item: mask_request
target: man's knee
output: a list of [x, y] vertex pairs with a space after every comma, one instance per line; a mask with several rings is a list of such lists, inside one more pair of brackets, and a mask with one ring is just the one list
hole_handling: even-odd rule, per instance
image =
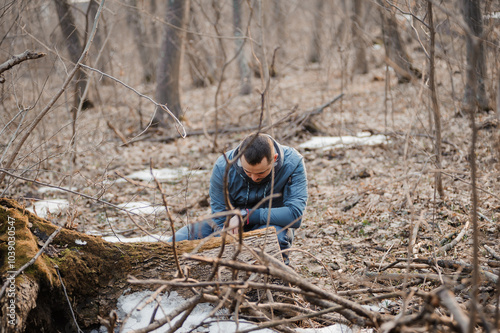
[[175, 235], [179, 234], [180, 238], [179, 240], [195, 240], [205, 238], [212, 234], [217, 228], [217, 227], [212, 220], [203, 221], [188, 225], [178, 230]]

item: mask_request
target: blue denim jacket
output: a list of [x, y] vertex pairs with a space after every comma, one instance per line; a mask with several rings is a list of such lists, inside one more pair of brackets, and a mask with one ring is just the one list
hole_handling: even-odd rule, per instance
[[[306, 172], [302, 156], [293, 148], [280, 145], [273, 139], [275, 151], [279, 154], [274, 166], [274, 188], [272, 184], [272, 173], [259, 183], [253, 182], [245, 173], [239, 160], [231, 166], [228, 175], [228, 189], [230, 201], [235, 208], [251, 210], [257, 208], [250, 216], [248, 223], [252, 225], [263, 225], [268, 223], [269, 201], [266, 201], [258, 207], [255, 206], [264, 198], [270, 195], [273, 187], [273, 194], [282, 194], [277, 198], [272, 199], [272, 205], [269, 224], [283, 227], [300, 228], [302, 218], [308, 199]], [[210, 194], [212, 213], [226, 211], [223, 189], [223, 182], [225, 170], [227, 163], [224, 156], [220, 156], [214, 165], [211, 177], [209, 194]], [[225, 153], [229, 161], [237, 154], [240, 146]], [[222, 228], [226, 217], [213, 218], [218, 227]]]

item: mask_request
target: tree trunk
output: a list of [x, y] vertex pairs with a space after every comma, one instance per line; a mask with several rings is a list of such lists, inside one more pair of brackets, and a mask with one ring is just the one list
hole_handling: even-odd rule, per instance
[[186, 54], [189, 65], [189, 70], [194, 87], [205, 87], [215, 83], [215, 66], [213, 57], [207, 49], [206, 46], [206, 41], [201, 37], [202, 31], [199, 27], [197, 17], [193, 3], [191, 3], [190, 10], [190, 28], [187, 33]]
[[[486, 75], [487, 71], [486, 66], [486, 61], [484, 45], [482, 42], [483, 38], [483, 28], [482, 17], [480, 7], [480, 1], [476, 0], [463, 0], [462, 2], [464, 19], [468, 26], [474, 38], [477, 38], [479, 43], [477, 51], [473, 51], [472, 48], [474, 47], [471, 43], [471, 38], [466, 38], [466, 51], [467, 65], [474, 69], [475, 73], [475, 82], [474, 83], [469, 80], [473, 79], [467, 76], [464, 97], [464, 103], [469, 103], [466, 99], [469, 94], [474, 84], [476, 87], [476, 96], [478, 107], [482, 110], [490, 110], [491, 108], [487, 97], [485, 85]], [[473, 52], [478, 52], [476, 57], [471, 56]], [[477, 59], [478, 60], [472, 63], [473, 59]]]
[[143, 69], [143, 78], [144, 82], [152, 82], [155, 78], [154, 62], [153, 62], [151, 49], [149, 45], [152, 45], [152, 41], [146, 31], [141, 13], [139, 11], [137, 5], [137, 0], [126, 0], [129, 7], [127, 11], [127, 17], [128, 25], [131, 30], [133, 39], [139, 54], [139, 59]]
[[399, 83], [403, 83], [411, 81], [412, 77], [417, 77], [421, 76], [420, 72], [414, 68], [404, 46], [404, 44], [400, 35], [396, 18], [392, 9], [387, 7], [384, 1], [379, 0], [379, 5], [382, 21], [383, 38], [386, 55], [387, 60], [396, 73]]
[[[177, 0], [169, 0], [166, 9], [165, 21], [169, 23], [165, 25], [164, 34], [162, 43], [157, 71], [156, 101], [167, 106], [178, 119], [182, 113], [179, 84], [180, 82], [180, 72], [184, 35], [184, 28], [187, 16], [186, 12], [189, 7], [189, 1]], [[168, 128], [172, 122], [165, 120], [165, 112], [161, 108], [157, 107], [154, 119], [154, 123], [162, 127]]]
[[352, 21], [351, 19], [353, 41], [355, 53], [353, 72], [355, 74], [364, 74], [368, 73], [368, 65], [366, 57], [366, 46], [363, 40], [363, 27], [362, 0], [354, 0], [352, 6]]
[[243, 39], [242, 20], [242, 11], [241, 4], [244, 2], [241, 0], [233, 0], [233, 26], [235, 39], [235, 43], [237, 55], [237, 60], [240, 78], [240, 95], [246, 95], [250, 94], [252, 90], [251, 77], [251, 73], [246, 57], [246, 53], [244, 52], [244, 48], [245, 40]]
[[[279, 53], [282, 58], [286, 58], [286, 47], [287, 35], [285, 31], [287, 26], [286, 17], [287, 6], [284, 5], [284, 0], [273, 0], [273, 11], [274, 23], [276, 26], [276, 42], [280, 48]], [[284, 59], [280, 60], [284, 63]]]
[[[9, 288], [0, 300], [1, 309], [0, 332], [39, 332], [76, 331], [68, 303], [69, 299], [79, 327], [84, 330], [100, 326], [98, 317], [107, 318], [111, 310], [116, 309], [117, 299], [125, 292], [155, 288], [128, 283], [129, 276], [141, 279], [157, 279], [170, 280], [179, 275], [171, 243], [109, 243], [97, 237], [62, 228], [34, 263], [15, 279], [15, 291], [11, 292]], [[0, 256], [3, 260], [1, 269], [2, 285], [6, 282], [4, 278], [34, 257], [40, 246], [59, 227], [27, 211], [12, 199], [0, 199]], [[203, 241], [207, 241], [198, 249], [197, 254], [209, 257], [217, 257], [220, 251], [221, 238], [217, 237], [209, 240], [180, 242], [175, 245], [181, 267], [189, 267], [189, 278], [206, 281], [212, 271], [211, 266], [195, 261], [189, 261], [181, 256], [185, 253], [191, 253]], [[276, 235], [273, 228], [243, 234], [244, 244], [253, 249], [263, 246], [270, 255], [281, 257]], [[8, 245], [8, 227], [15, 227], [15, 258], [11, 261]], [[226, 242], [223, 258], [232, 258], [238, 245], [237, 242]], [[237, 259], [248, 263], [255, 261], [252, 254], [244, 246]], [[221, 281], [231, 279], [232, 271], [222, 269], [220, 277]], [[192, 295], [189, 289], [180, 289], [179, 292], [185, 296]], [[10, 312], [15, 316], [15, 324], [8, 321]], [[14, 304], [14, 308], [9, 309], [9, 304]]]
[[[437, 170], [442, 170], [441, 135], [441, 118], [437, 94], [435, 75], [435, 30], [433, 20], [433, 11], [432, 2], [428, 1], [428, 20], [430, 40], [429, 55], [429, 87], [431, 95], [432, 104], [434, 119], [435, 144], [436, 166]], [[441, 199], [444, 199], [444, 191], [442, 181], [442, 175], [440, 171], [435, 172], [435, 183], [436, 189]]]
[[[59, 23], [71, 61], [76, 64], [79, 59], [83, 49], [73, 15], [70, 6], [66, 0], [54, 0], [54, 1], [59, 19]], [[80, 101], [86, 86], [86, 75], [79, 69], [75, 76], [76, 83], [75, 88], [75, 96], [74, 109], [76, 109], [80, 103]], [[84, 104], [84, 108], [88, 107], [90, 102]]]
[[[98, 69], [103, 72], [108, 72], [106, 59], [111, 59], [108, 49], [103, 43], [102, 30], [98, 29], [95, 34], [93, 41], [93, 47], [96, 52], [95, 56], [99, 58], [94, 65]], [[87, 37], [90, 29], [94, 24], [95, 16], [96, 16], [99, 5], [96, 0], [90, 0], [89, 3], [87, 13], [87, 27], [85, 32]]]
[[314, 14], [314, 23], [313, 34], [311, 42], [311, 47], [309, 55], [309, 61], [313, 63], [320, 63], [321, 59], [321, 36], [323, 17], [324, 0], [316, 0], [316, 4]]

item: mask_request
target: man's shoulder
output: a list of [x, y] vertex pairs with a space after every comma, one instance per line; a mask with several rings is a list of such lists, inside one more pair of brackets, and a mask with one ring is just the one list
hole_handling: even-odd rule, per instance
[[287, 146], [282, 146], [282, 148], [284, 156], [284, 164], [289, 164], [296, 165], [302, 161], [303, 157], [295, 148]]
[[[219, 156], [215, 162], [213, 168], [215, 172], [215, 170], [224, 171], [225, 168], [227, 164], [227, 161], [232, 159], [234, 154], [235, 149], [232, 149]], [[234, 162], [233, 167], [237, 164], [235, 163]]]

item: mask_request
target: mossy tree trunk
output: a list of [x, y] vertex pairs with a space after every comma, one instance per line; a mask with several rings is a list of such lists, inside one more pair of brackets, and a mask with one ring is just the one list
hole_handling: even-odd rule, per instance
[[[108, 243], [101, 238], [62, 228], [34, 263], [17, 276], [11, 290], [7, 288], [0, 300], [0, 332], [38, 332], [75, 331], [74, 322], [63, 287], [65, 288], [77, 321], [80, 328], [88, 329], [100, 326], [99, 317], [108, 317], [110, 311], [116, 308], [117, 299], [127, 291], [155, 288], [131, 284], [126, 280], [131, 276], [141, 279], [159, 279], [170, 280], [178, 274], [171, 243]], [[0, 199], [0, 252], [2, 284], [9, 286], [8, 277], [38, 254], [40, 248], [59, 227], [27, 211], [15, 201], [8, 199]], [[211, 272], [211, 267], [197, 262], [189, 262], [181, 257], [183, 253], [190, 253], [199, 245], [201, 241], [186, 241], [175, 244], [181, 266], [189, 265], [189, 276], [196, 279], [205, 280]], [[244, 234], [245, 243], [253, 247], [265, 244], [268, 253], [276, 255], [279, 250], [276, 234], [261, 231]], [[209, 256], [218, 256], [221, 243], [220, 238], [215, 238], [208, 241], [201, 246], [197, 253]], [[238, 259], [248, 262], [253, 259], [244, 250]], [[230, 249], [238, 244], [226, 245], [225, 257], [229, 257], [235, 252]], [[9, 237], [15, 237], [15, 249], [9, 248]], [[10, 320], [9, 314], [13, 314], [15, 318]]]

